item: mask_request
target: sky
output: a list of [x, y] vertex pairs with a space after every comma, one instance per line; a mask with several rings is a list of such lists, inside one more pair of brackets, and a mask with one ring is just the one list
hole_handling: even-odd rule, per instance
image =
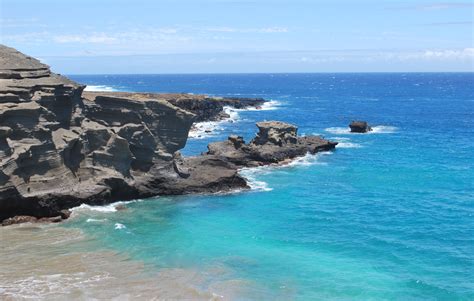
[[410, 1], [358, 0], [349, 1], [287, 0], [97, 0], [0, 0], [0, 43], [17, 49], [50, 65], [55, 72], [66, 74], [222, 73], [309, 72], [439, 72], [474, 71], [474, 1], [450, 1], [414, 0]]

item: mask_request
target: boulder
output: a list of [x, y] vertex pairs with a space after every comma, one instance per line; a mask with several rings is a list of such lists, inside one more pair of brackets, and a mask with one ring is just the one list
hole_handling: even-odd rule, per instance
[[372, 131], [372, 129], [368, 124], [366, 121], [352, 121], [349, 126], [351, 130], [351, 132], [356, 133], [368, 133], [366, 132]]

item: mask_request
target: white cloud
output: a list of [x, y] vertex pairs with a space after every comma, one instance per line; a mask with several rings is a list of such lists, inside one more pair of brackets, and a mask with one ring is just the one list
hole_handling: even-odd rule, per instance
[[38, 19], [34, 18], [26, 18], [28, 19], [22, 18], [18, 18], [20, 19], [14, 18], [3, 18], [1, 19], [0, 20], [0, 28], [4, 29], [7, 28], [15, 28], [30, 27], [34, 26], [35, 27], [46, 27], [46, 25], [44, 24], [40, 24]]
[[273, 27], [251, 28], [237, 28], [222, 26], [224, 27], [208, 27], [204, 28], [204, 31], [214, 32], [229, 33], [285, 33], [289, 32], [289, 29], [285, 27], [276, 27], [278, 26]]
[[282, 27], [269, 27], [267, 28], [262, 28], [258, 30], [258, 32], [263, 33], [285, 33], [289, 32], [288, 28]]
[[435, 61], [439, 61], [466, 60], [470, 60], [474, 59], [474, 48], [466, 48], [462, 49], [455, 49], [433, 50], [428, 50], [410, 53], [405, 53], [393, 55], [391, 56], [401, 60], [418, 60]]
[[474, 48], [466, 48], [462, 50], [447, 50], [437, 51], [429, 50], [424, 52], [423, 57], [429, 59], [433, 58], [438, 59], [459, 59], [474, 58]]
[[58, 43], [82, 43], [105, 44], [112, 43], [117, 41], [117, 38], [103, 33], [96, 34], [98, 33], [95, 34], [89, 35], [63, 35], [55, 36], [54, 35], [53, 40]]
[[418, 5], [414, 5], [399, 7], [392, 7], [392, 9], [398, 9], [419, 10], [423, 10], [427, 11], [432, 10], [438, 10], [459, 9], [471, 9], [474, 7], [474, 3], [470, 2], [430, 2], [432, 3], [427, 3]]
[[419, 6], [418, 8], [425, 10], [441, 10], [457, 8], [472, 8], [474, 5], [472, 2], [450, 2], [452, 3], [446, 2], [440, 2], [436, 3], [433, 3], [425, 5]]

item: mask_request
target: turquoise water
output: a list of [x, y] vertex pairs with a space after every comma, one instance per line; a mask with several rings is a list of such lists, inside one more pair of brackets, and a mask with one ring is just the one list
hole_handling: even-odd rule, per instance
[[[202, 152], [210, 141], [221, 140], [231, 133], [240, 134], [249, 139], [255, 134], [254, 121], [276, 119], [298, 124], [300, 134], [320, 134], [342, 143], [335, 151], [305, 158], [288, 167], [255, 169], [243, 171], [256, 189], [251, 191], [224, 195], [162, 197], [127, 204], [128, 210], [115, 212], [78, 209], [76, 216], [62, 226], [82, 228], [101, 247], [108, 248], [145, 262], [151, 269], [176, 268], [199, 270], [206, 276], [206, 287], [221, 281], [238, 280], [240, 293], [235, 299], [358, 300], [474, 300], [474, 124], [474, 74], [421, 74], [336, 74], [172, 75], [70, 76], [81, 83], [128, 91], [207, 93], [212, 95], [255, 96], [279, 101], [271, 111], [239, 111], [237, 122], [220, 124], [218, 130], [209, 137], [190, 140], [183, 152], [188, 155]], [[351, 119], [364, 119], [376, 126], [372, 134], [349, 134], [346, 128]]]

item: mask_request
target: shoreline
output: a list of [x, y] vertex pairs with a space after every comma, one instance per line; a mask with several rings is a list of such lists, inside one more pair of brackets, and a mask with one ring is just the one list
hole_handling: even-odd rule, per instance
[[338, 144], [315, 136], [297, 136], [297, 126], [277, 121], [256, 123], [259, 131], [254, 139], [247, 144], [240, 136], [230, 136], [228, 140], [209, 144], [207, 153], [191, 157], [183, 157], [180, 152], [187, 142], [190, 130], [196, 122], [218, 122], [231, 116], [224, 109], [230, 107], [239, 110], [250, 108], [261, 109], [267, 102], [261, 98], [211, 97], [205, 95], [141, 93], [123, 92], [84, 92], [85, 87], [51, 71], [48, 66], [11, 48], [0, 46], [0, 60], [5, 66], [0, 75], [3, 79], [0, 86], [0, 118], [5, 121], [0, 130], [0, 219], [4, 225], [34, 221], [58, 222], [69, 217], [69, 209], [83, 204], [102, 205], [118, 201], [146, 198], [161, 195], [174, 195], [218, 192], [249, 188], [246, 180], [238, 174], [239, 167], [260, 166], [290, 160], [311, 153], [333, 149]]

